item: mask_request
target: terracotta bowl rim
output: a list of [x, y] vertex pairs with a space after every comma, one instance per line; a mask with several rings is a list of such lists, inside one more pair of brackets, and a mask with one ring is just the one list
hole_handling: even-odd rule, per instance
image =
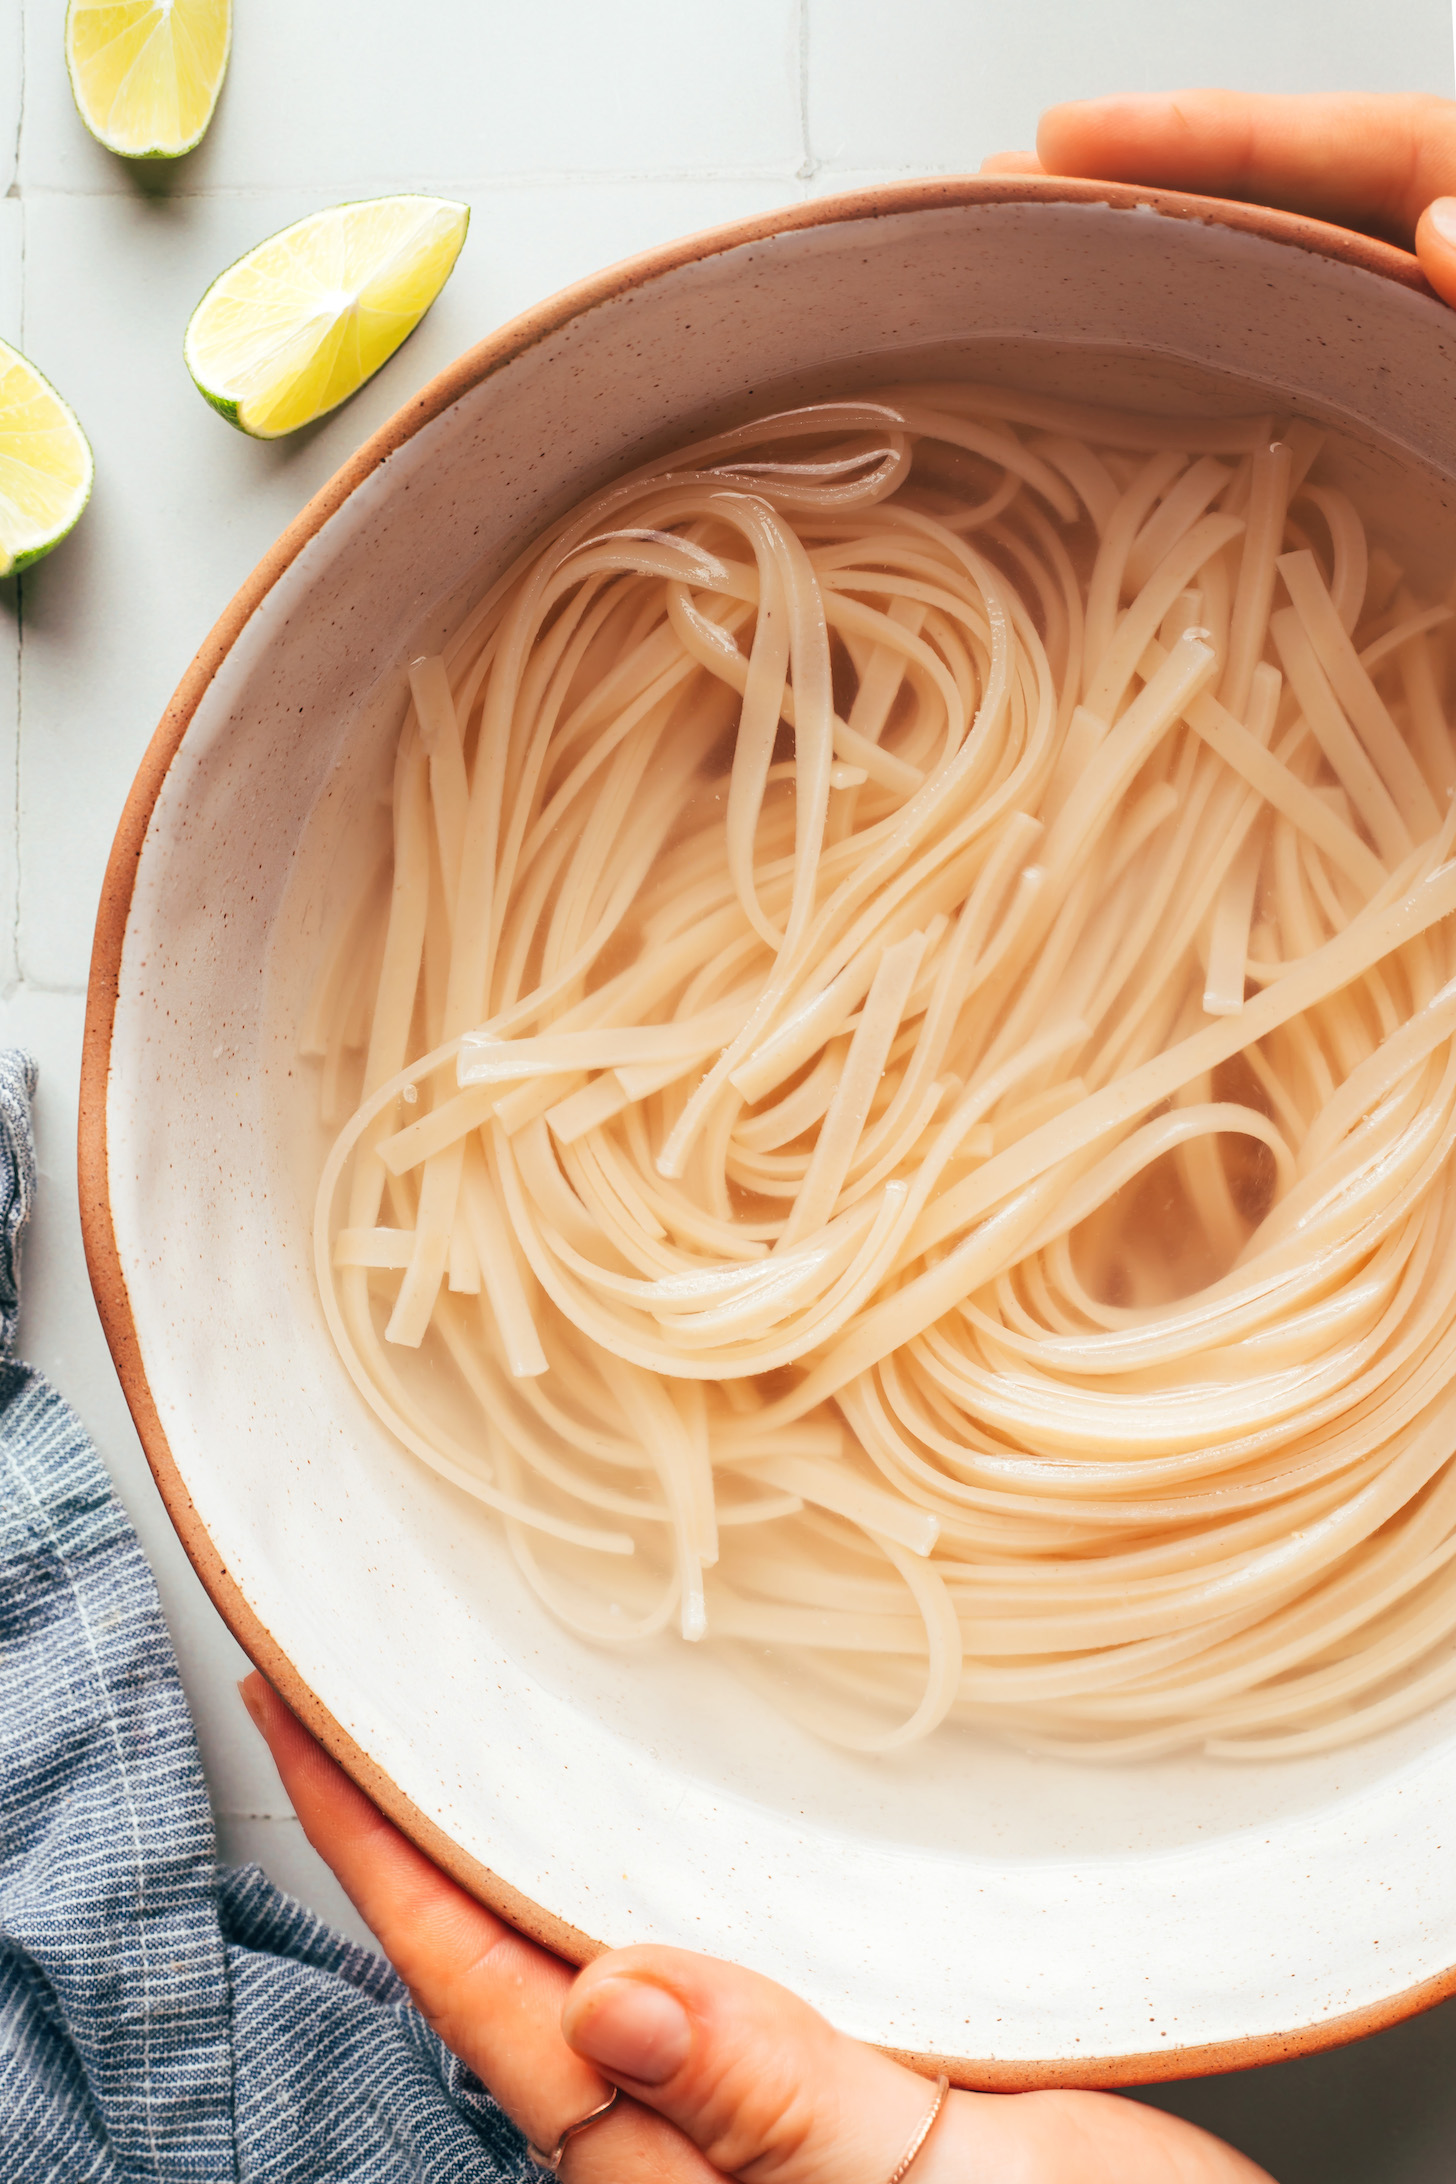
[[[89, 974], [79, 1096], [78, 1175], [81, 1227], [90, 1278], [107, 1342], [152, 1474], [183, 1547], [218, 1612], [247, 1655], [356, 1784], [440, 1867], [492, 1911], [575, 1966], [610, 1946], [559, 1919], [459, 1848], [401, 1790], [331, 1715], [254, 1612], [202, 1523], [172, 1453], [148, 1384], [111, 1216], [106, 1113], [113, 1030], [126, 928], [144, 841], [160, 790], [202, 698], [252, 614], [312, 538], [370, 474], [455, 401], [571, 321], [682, 266], [799, 229], [950, 207], [1069, 203], [1132, 210], [1239, 231], [1353, 267], [1431, 297], [1414, 256], [1389, 243], [1283, 210], [1132, 185], [1032, 176], [936, 176], [822, 196], [698, 232], [619, 262], [544, 299], [465, 351], [390, 417], [308, 502], [240, 587], [192, 659], [150, 740], [125, 803], [102, 884]], [[1103, 2058], [1021, 2062], [891, 2052], [921, 2071], [945, 2068], [957, 2086], [1001, 2091], [1130, 2085], [1244, 2069], [1334, 2047], [1387, 2028], [1456, 1993], [1456, 1965], [1376, 2004], [1283, 2033]]]

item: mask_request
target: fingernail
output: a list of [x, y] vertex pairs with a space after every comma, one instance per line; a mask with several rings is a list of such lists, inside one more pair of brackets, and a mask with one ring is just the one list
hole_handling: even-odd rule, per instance
[[1456, 249], [1456, 197], [1447, 196], [1435, 199], [1428, 208], [1427, 217], [1444, 243]]
[[256, 1686], [249, 1688], [253, 1680], [251, 1676], [239, 1681], [237, 1688], [246, 1710], [257, 1728], [263, 1732], [265, 1725], [265, 1701]]
[[633, 1978], [608, 1978], [588, 1988], [574, 2008], [568, 2003], [562, 2024], [568, 2041], [578, 2053], [612, 2076], [625, 2076], [645, 2085], [660, 2085], [676, 2074], [686, 2062], [691, 2042], [691, 2025], [685, 2010], [672, 1994], [648, 1982]]

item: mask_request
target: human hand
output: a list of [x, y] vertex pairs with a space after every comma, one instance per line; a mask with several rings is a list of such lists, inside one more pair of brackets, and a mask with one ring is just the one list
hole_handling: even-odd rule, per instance
[[[569, 2144], [561, 2172], [566, 2184], [707, 2184], [726, 2175], [750, 2184], [886, 2184], [934, 2097], [926, 2080], [835, 2030], [785, 1989], [735, 1966], [670, 1948], [631, 1948], [603, 1955], [579, 1975], [476, 1903], [387, 1822], [312, 1739], [259, 1674], [240, 1686], [248, 1711], [266, 1739], [309, 1841], [335, 1872], [436, 2032], [474, 2070], [535, 2145], [553, 2147], [566, 2126], [601, 2103], [614, 2083], [627, 2098]], [[1262, 2170], [1187, 2123], [1110, 2095], [1048, 2091], [1012, 2097], [951, 2093], [907, 2184], [965, 2184], [969, 2177], [1028, 2184], [1270, 2184]]]
[[1081, 100], [1051, 108], [1040, 119], [1036, 153], [1002, 153], [982, 163], [982, 173], [1037, 173], [1158, 186], [1279, 207], [1389, 239], [1415, 251], [1429, 283], [1449, 303], [1456, 304], [1456, 102], [1432, 96], [1376, 94], [1253, 95], [1213, 89]]

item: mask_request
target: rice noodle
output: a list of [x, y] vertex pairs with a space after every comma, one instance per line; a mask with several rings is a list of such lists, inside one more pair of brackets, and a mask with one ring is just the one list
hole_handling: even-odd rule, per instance
[[638, 1643], [667, 1628], [726, 1648], [823, 1736], [886, 1752], [958, 1720], [1053, 1751], [1116, 1759], [1196, 1744], [1231, 1758], [1319, 1751], [1399, 1720], [1456, 1688], [1456, 801], [1456, 756], [1446, 710], [1450, 609], [1422, 603], [1318, 464], [1319, 433], [1301, 420], [1144, 418], [966, 384], [902, 386], [752, 422], [636, 471], [560, 519], [492, 586], [441, 654], [414, 661], [392, 786], [392, 881], [375, 872], [339, 921], [304, 1039], [336, 1137], [318, 1191], [315, 1265], [331, 1332], [362, 1396], [408, 1449], [499, 1513], [524, 1576], [558, 1617], [595, 1643]]

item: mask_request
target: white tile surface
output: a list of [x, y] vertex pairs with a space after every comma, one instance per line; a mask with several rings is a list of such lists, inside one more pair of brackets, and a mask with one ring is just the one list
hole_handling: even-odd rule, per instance
[[1401, 0], [1391, 9], [1360, 0], [1102, 0], [899, 0], [807, 0], [808, 152], [815, 169], [972, 170], [991, 152], [1034, 145], [1037, 115], [1045, 106], [1067, 98], [1208, 84], [1263, 90], [1361, 89], [1451, 92], [1452, 14], [1446, 0]]
[[[1444, 0], [1284, 0], [1096, 0], [735, 0], [536, 0], [529, 6], [434, 0], [402, 11], [395, 0], [239, 0], [235, 60], [213, 131], [199, 154], [171, 168], [137, 171], [112, 160], [86, 136], [71, 104], [60, 47], [64, 0], [12, 0], [0, 9], [0, 335], [20, 341], [80, 411], [99, 457], [96, 499], [77, 535], [19, 585], [0, 585], [0, 1035], [37, 1053], [42, 1203], [27, 1250], [21, 1350], [55, 1378], [101, 1446], [151, 1559], [182, 1664], [226, 1857], [258, 1857], [283, 1884], [362, 1935], [336, 1884], [307, 1846], [233, 1688], [247, 1664], [207, 1602], [167, 1522], [115, 1381], [85, 1278], [75, 1201], [74, 1131], [84, 983], [96, 893], [121, 800], [166, 697], [218, 611], [277, 532], [363, 437], [457, 351], [536, 298], [618, 256], [799, 194], [978, 162], [988, 150], [1031, 141], [1038, 107], [1064, 95], [1212, 80], [1259, 87], [1451, 88], [1451, 17]], [[290, 444], [260, 447], [229, 431], [190, 388], [179, 357], [186, 316], [214, 273], [251, 243], [314, 206], [355, 194], [423, 187], [469, 200], [473, 229], [451, 286], [414, 338], [350, 406]], [[1452, 2175], [1456, 2095], [1446, 2091], [1452, 2029], [1439, 2017], [1318, 2067], [1165, 2094], [1274, 2162], [1284, 2184], [1427, 2184]], [[1338, 2091], [1340, 2129], [1313, 2127]]]
[[[734, 0], [731, 12], [709, 0], [625, 0], [594, 6], [547, 0], [516, 7], [429, 0], [403, 11], [395, 0], [350, 0], [346, 9], [308, 0], [251, 0], [237, 8], [230, 74], [209, 137], [185, 167], [185, 189], [255, 191], [261, 187], [304, 187], [328, 202], [353, 190], [434, 189], [447, 178], [791, 169], [799, 161], [798, 0]], [[73, 109], [59, 41], [65, 0], [26, 0], [30, 32], [21, 172], [25, 188], [130, 194], [148, 181], [121, 168], [84, 134]]]

